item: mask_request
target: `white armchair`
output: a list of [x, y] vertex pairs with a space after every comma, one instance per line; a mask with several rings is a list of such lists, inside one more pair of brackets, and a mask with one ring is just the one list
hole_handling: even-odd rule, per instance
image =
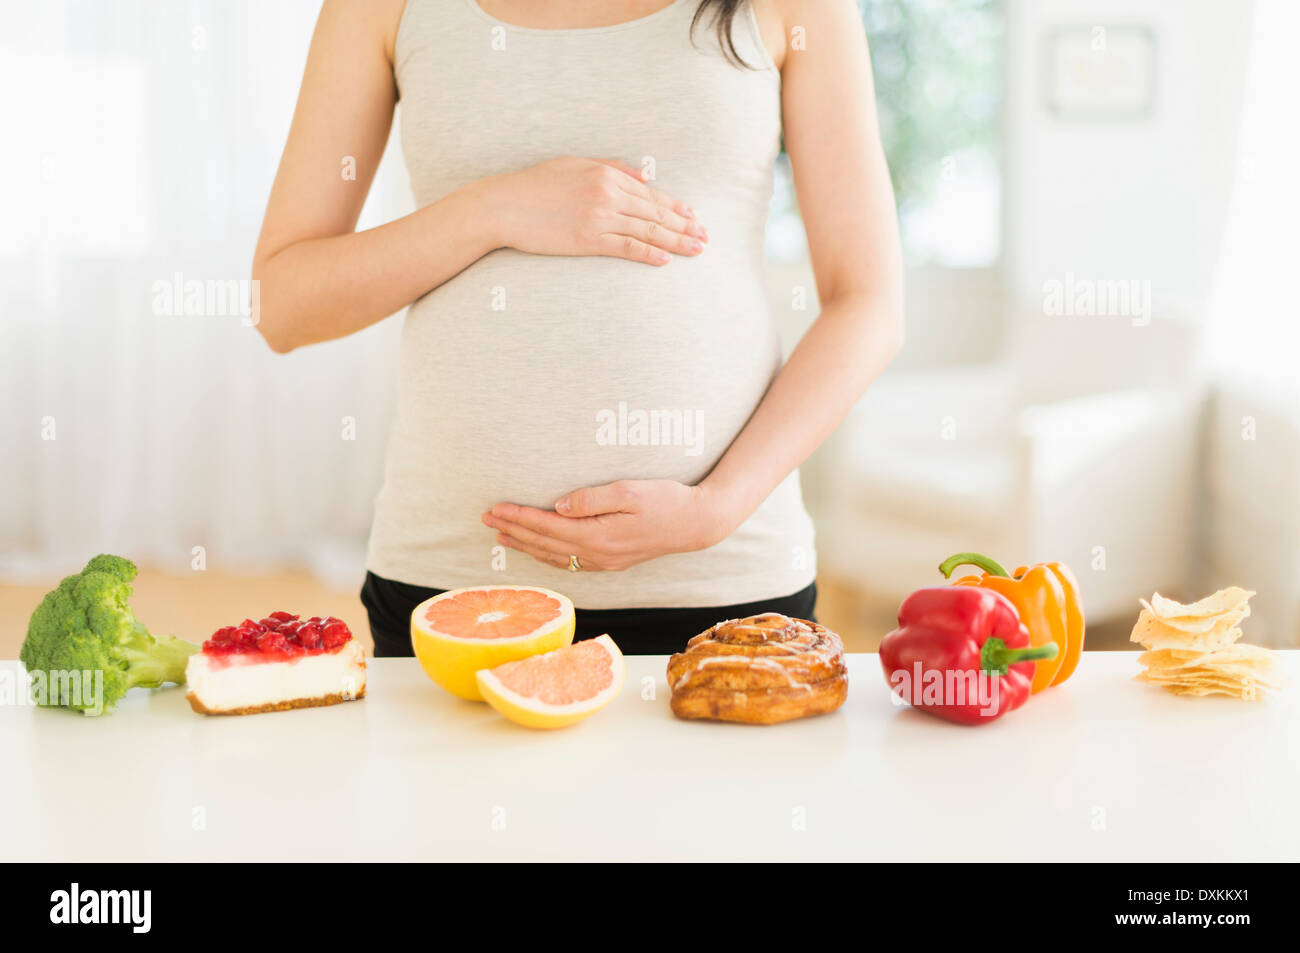
[[1019, 329], [1005, 359], [984, 365], [941, 368], [885, 376], [870, 391], [836, 435], [816, 475], [821, 569], [860, 587], [865, 595], [893, 602], [924, 583], [940, 583], [936, 567], [949, 554], [970, 550], [985, 552], [1012, 568], [1020, 563], [1059, 559], [1077, 573], [1090, 618], [1099, 621], [1135, 612], [1137, 597], [1159, 589], [1178, 592], [1186, 580], [1193, 538], [1196, 442], [1201, 394], [1191, 372], [1195, 339], [1191, 330], [1168, 322], [1135, 328], [1128, 319], [1034, 319]]

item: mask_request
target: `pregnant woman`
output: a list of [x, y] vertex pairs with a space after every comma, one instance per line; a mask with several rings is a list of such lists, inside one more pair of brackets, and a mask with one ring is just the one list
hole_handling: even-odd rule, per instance
[[[797, 471], [902, 346], [901, 262], [892, 190], [879, 139], [866, 41], [852, 0], [325, 0], [314, 37], [295, 114], [253, 263], [261, 289], [261, 333], [277, 352], [345, 336], [409, 306], [401, 345], [398, 404], [374, 520], [363, 592], [378, 655], [410, 655], [410, 610], [439, 590], [494, 583], [544, 586], [569, 594], [578, 608], [577, 638], [609, 632], [627, 653], [668, 653], [716, 621], [770, 610], [811, 619], [816, 595], [812, 524], [803, 506]], [[782, 143], [789, 155], [815, 276], [819, 315], [784, 365], [761, 266], [773, 168]], [[362, 233], [354, 229], [400, 99], [400, 140], [419, 210]]]

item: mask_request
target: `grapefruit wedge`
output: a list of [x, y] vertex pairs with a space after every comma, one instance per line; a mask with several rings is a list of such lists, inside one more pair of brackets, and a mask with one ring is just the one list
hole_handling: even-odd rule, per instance
[[475, 672], [569, 645], [574, 636], [575, 618], [573, 603], [563, 595], [543, 588], [515, 586], [485, 586], [448, 591], [423, 602], [412, 611], [411, 630], [414, 651], [425, 673], [439, 686], [464, 699], [483, 701], [475, 677]]
[[551, 729], [568, 726], [584, 719], [607, 705], [620, 692], [625, 676], [624, 657], [609, 635], [602, 635], [542, 654], [479, 671], [476, 676], [479, 690], [491, 706], [511, 720], [530, 728]]

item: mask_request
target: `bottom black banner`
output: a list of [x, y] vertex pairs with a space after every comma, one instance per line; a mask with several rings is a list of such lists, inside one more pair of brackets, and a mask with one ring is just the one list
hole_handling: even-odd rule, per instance
[[[609, 865], [595, 884], [582, 870], [500, 871], [461, 878], [461, 885], [433, 865], [56, 864], [7, 866], [14, 886], [3, 894], [5, 920], [21, 934], [41, 930], [52, 940], [147, 942], [154, 939], [248, 942], [289, 930], [294, 943], [376, 942], [408, 930], [432, 939], [443, 926], [488, 927], [495, 933], [515, 927], [535, 942], [540, 932], [568, 933], [563, 922], [569, 907], [577, 923], [587, 923], [594, 910], [623, 936], [630, 932], [669, 930], [667, 911], [683, 903], [707, 924], [712, 902], [725, 893], [727, 943], [741, 933], [769, 936], [765, 923], [774, 915], [794, 928], [819, 912], [849, 929], [855, 917], [863, 917], [872, 938], [925, 945], [1001, 932], [1007, 935], [1073, 937], [1138, 935], [1184, 942], [1196, 934], [1231, 943], [1284, 927], [1294, 911], [1285, 881], [1271, 865], [859, 865], [764, 872], [745, 865], [723, 875], [689, 869], [652, 871], [642, 864]], [[546, 917], [529, 925], [532, 909]]]

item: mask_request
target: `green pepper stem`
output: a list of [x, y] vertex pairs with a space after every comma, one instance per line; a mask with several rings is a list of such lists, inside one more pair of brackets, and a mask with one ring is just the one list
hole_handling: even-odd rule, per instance
[[940, 564], [939, 570], [945, 579], [950, 578], [952, 573], [959, 565], [974, 565], [990, 575], [1005, 577], [1009, 576], [1007, 570], [990, 557], [979, 553], [963, 552], [951, 556]]
[[981, 649], [981, 668], [1004, 676], [1011, 665], [1023, 662], [1054, 658], [1058, 653], [1058, 645], [1053, 641], [1036, 647], [1008, 648], [1004, 640], [996, 637], [991, 637], [985, 641]]

